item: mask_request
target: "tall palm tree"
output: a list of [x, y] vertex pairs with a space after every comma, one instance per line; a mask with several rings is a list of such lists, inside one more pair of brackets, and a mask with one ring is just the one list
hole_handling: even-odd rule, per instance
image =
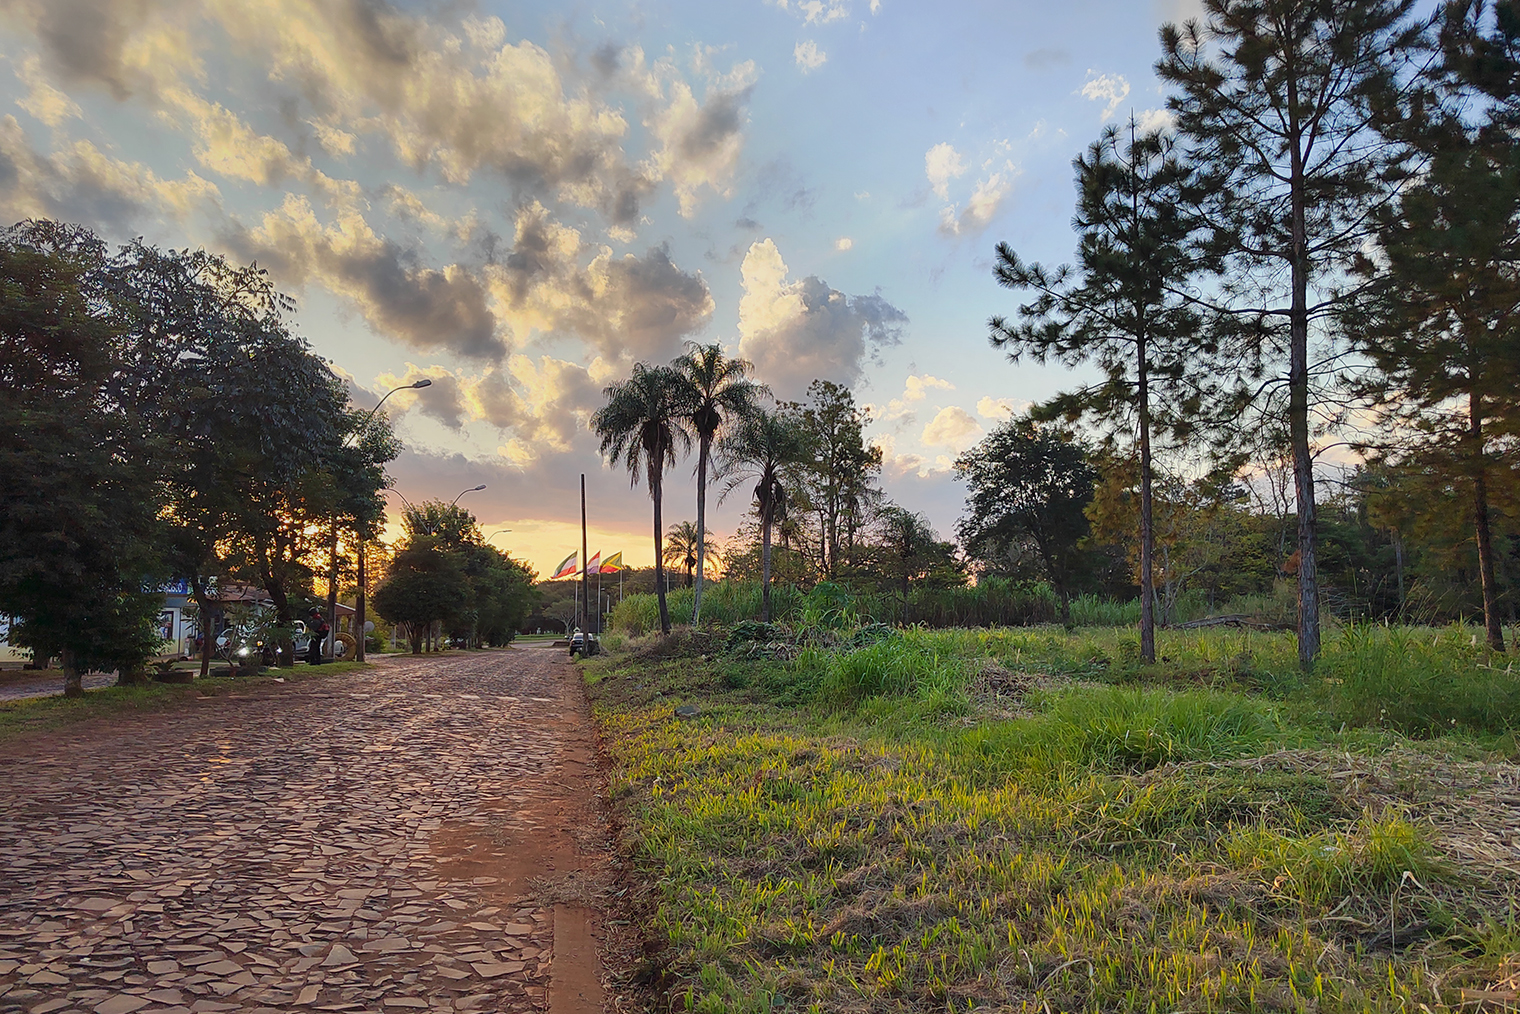
[[711, 450], [719, 432], [727, 422], [748, 417], [758, 410], [761, 399], [769, 395], [769, 389], [750, 380], [746, 377], [754, 365], [744, 359], [726, 357], [720, 346], [687, 343], [687, 352], [673, 361], [673, 368], [685, 379], [688, 421], [698, 444], [697, 481], [697, 546], [692, 623], [696, 624], [700, 618], [706, 556], [705, 506]]
[[693, 573], [698, 561], [698, 552], [701, 541], [697, 527], [691, 521], [683, 521], [671, 526], [667, 533], [664, 551], [666, 564], [684, 567], [686, 574], [686, 587], [693, 587]]
[[690, 448], [691, 439], [686, 381], [671, 367], [651, 367], [636, 363], [629, 379], [603, 389], [608, 402], [592, 416], [591, 427], [601, 438], [600, 451], [612, 465], [621, 461], [630, 473], [630, 486], [637, 485], [642, 471], [653, 503], [656, 582], [662, 633], [669, 635], [671, 627], [664, 583], [663, 553], [662, 492], [664, 470], [675, 464], [678, 449], [683, 452]]
[[762, 622], [771, 621], [771, 599], [770, 590], [772, 531], [774, 525], [785, 521], [791, 493], [788, 473], [793, 466], [806, 458], [806, 437], [794, 423], [783, 414], [756, 410], [725, 435], [719, 446], [720, 456], [719, 475], [727, 480], [720, 501], [741, 485], [754, 481], [753, 496], [761, 531], [762, 595]]

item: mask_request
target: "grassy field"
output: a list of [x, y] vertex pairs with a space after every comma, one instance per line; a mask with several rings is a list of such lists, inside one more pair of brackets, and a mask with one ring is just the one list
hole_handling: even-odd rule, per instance
[[1520, 777], [1515, 766], [1520, 689], [1507, 661], [1474, 645], [1471, 630], [1346, 629], [1332, 635], [1313, 679], [1297, 674], [1292, 635], [1251, 633], [1161, 634], [1162, 664], [1141, 667], [1133, 631], [1036, 629], [896, 633], [879, 628], [806, 636], [750, 623], [728, 636], [681, 632], [668, 641], [631, 640], [585, 669], [612, 766], [635, 922], [648, 926], [647, 959], [636, 978], [660, 993], [660, 1008], [747, 1012], [1001, 1008], [1034, 1011], [1412, 1011], [1516, 1005], [1520, 950], [1514, 891], [1520, 880]]
[[267, 675], [248, 677], [215, 676], [189, 684], [152, 683], [134, 686], [111, 686], [89, 691], [81, 698], [50, 697], [0, 703], [0, 743], [6, 743], [19, 737], [63, 728], [82, 721], [125, 714], [157, 712], [176, 707], [188, 698], [214, 696], [289, 683], [293, 683], [371, 669], [371, 665], [355, 662], [341, 662], [322, 665], [269, 670]]

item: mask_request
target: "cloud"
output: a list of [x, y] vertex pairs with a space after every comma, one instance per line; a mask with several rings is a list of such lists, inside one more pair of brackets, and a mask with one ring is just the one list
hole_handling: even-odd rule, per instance
[[996, 172], [978, 182], [966, 206], [957, 213], [956, 205], [947, 206], [941, 210], [940, 232], [946, 236], [975, 235], [983, 231], [993, 220], [1012, 189], [1014, 170], [1010, 167], [1001, 172]]
[[398, 392], [388, 404], [398, 415], [413, 412], [429, 417], [450, 429], [461, 432], [470, 423], [483, 422], [499, 431], [500, 453], [514, 464], [527, 465], [550, 453], [571, 452], [578, 435], [588, 432], [588, 418], [602, 404], [604, 382], [597, 379], [597, 369], [545, 355], [535, 359], [518, 353], [502, 364], [472, 375], [438, 366], [421, 368], [409, 362], [403, 375], [387, 373], [374, 378], [377, 393], [427, 378], [433, 382], [426, 390]]
[[924, 428], [921, 439], [926, 446], [945, 446], [956, 453], [972, 445], [983, 431], [979, 423], [962, 408], [952, 406], [940, 410]]
[[961, 155], [953, 146], [946, 142], [942, 142], [929, 149], [925, 156], [925, 172], [934, 193], [942, 200], [949, 200], [948, 188], [950, 180], [962, 176], [968, 168]]
[[823, 66], [827, 60], [827, 54], [819, 49], [815, 41], [807, 40], [797, 44], [794, 49], [794, 60], [803, 73], [807, 74]]
[[17, 77], [28, 87], [28, 94], [15, 104], [46, 125], [56, 128], [68, 119], [81, 117], [82, 112], [77, 103], [65, 93], [55, 88], [47, 81], [42, 69], [40, 59], [34, 54], [26, 56], [17, 69]]
[[62, 81], [100, 86], [119, 100], [136, 95], [152, 98], [164, 86], [200, 69], [189, 38], [192, 26], [198, 21], [193, 0], [126, 0], [102, 3], [98, 0], [6, 0], [0, 7], [0, 19], [14, 24], [40, 42], [47, 65]]
[[219, 198], [217, 186], [189, 171], [182, 179], [165, 180], [140, 163], [115, 159], [88, 141], [75, 141], [47, 155], [36, 150], [15, 116], [0, 116], [0, 206], [8, 222], [25, 217], [51, 217], [91, 223], [121, 233], [166, 219], [183, 220], [196, 208]]
[[[221, 0], [4, 0], [0, 15], [40, 41], [47, 69], [62, 80], [99, 86], [120, 100], [135, 98], [190, 126], [198, 138], [197, 158], [239, 179], [307, 179], [313, 172], [279, 140], [258, 135], [201, 94], [207, 77], [201, 50], [224, 44], [262, 67], [275, 88], [295, 94], [281, 101], [310, 108], [299, 118], [327, 155], [344, 159], [358, 152], [366, 137], [380, 138], [401, 163], [461, 187], [483, 172], [506, 182], [518, 195], [594, 209], [624, 231], [640, 220], [640, 205], [661, 181], [670, 182], [687, 214], [704, 186], [726, 195], [737, 160], [754, 66], [748, 62], [719, 77], [699, 58], [698, 71], [710, 77], [706, 97], [699, 103], [670, 58], [648, 65], [637, 46], [597, 53], [584, 80], [575, 75], [577, 66], [528, 41], [512, 41], [499, 18], [468, 16], [456, 21], [402, 11], [380, 0], [311, 3], [307, 0], [263, 0], [259, 5]], [[623, 110], [608, 100], [609, 84], [633, 91], [655, 151], [641, 160], [625, 151], [630, 126]]]
[[1141, 112], [1137, 118], [1138, 129], [1143, 133], [1149, 133], [1155, 131], [1170, 131], [1175, 129], [1175, 115], [1168, 109], [1148, 109]]
[[1100, 118], [1105, 121], [1112, 117], [1131, 90], [1128, 81], [1121, 75], [1098, 74], [1095, 70], [1089, 69], [1087, 81], [1079, 91], [1082, 96], [1092, 101], [1099, 101], [1108, 103]]
[[691, 86], [677, 74], [671, 60], [660, 60], [644, 78], [646, 91], [664, 104], [643, 121], [661, 147], [640, 166], [649, 179], [669, 181], [677, 198], [682, 217], [694, 216], [700, 191], [708, 189], [725, 198], [732, 195], [732, 185], [743, 144], [742, 130], [748, 119], [747, 105], [759, 72], [752, 60], [737, 64], [725, 75], [711, 77], [703, 103], [699, 103]]
[[976, 408], [978, 415], [989, 420], [1001, 422], [1010, 418], [1016, 413], [1022, 411], [1029, 406], [1029, 401], [1020, 401], [1008, 398], [996, 398], [985, 396], [978, 400]]
[[[825, 24], [847, 18], [849, 14], [849, 4], [843, 0], [776, 0], [772, 0], [778, 8], [796, 13], [806, 24]], [[871, 0], [870, 7], [873, 14], [879, 12], [879, 0]]]
[[906, 315], [878, 294], [852, 297], [832, 288], [815, 276], [789, 281], [787, 267], [773, 241], [768, 238], [751, 245], [740, 268], [744, 291], [740, 302], [739, 325], [741, 355], [755, 363], [758, 376], [784, 397], [798, 397], [814, 378], [852, 385], [860, 378], [863, 362], [873, 349], [898, 342]]
[[707, 285], [699, 273], [688, 273], [674, 264], [666, 246], [652, 247], [641, 257], [630, 254], [615, 256], [609, 247], [588, 245], [577, 230], [554, 221], [540, 204], [519, 210], [511, 252], [484, 269], [500, 315], [520, 342], [532, 332], [573, 335], [591, 344], [605, 359], [667, 359], [678, 353], [682, 339], [706, 327], [715, 306]]
[[341, 211], [330, 226], [322, 223], [307, 198], [289, 193], [280, 209], [267, 213], [252, 230], [234, 222], [224, 230], [223, 239], [241, 258], [257, 261], [285, 283], [302, 286], [315, 282], [350, 300], [377, 331], [420, 350], [446, 349], [470, 358], [499, 359], [506, 351], [497, 331], [497, 319], [488, 304], [486, 288], [470, 269], [457, 263], [438, 268], [426, 266], [419, 254], [376, 232], [357, 211]]
[[1155, 17], [1160, 22], [1172, 22], [1180, 24], [1190, 19], [1204, 17], [1205, 11], [1202, 0], [1152, 0]]
[[842, 252], [852, 250], [854, 243], [853, 238], [847, 237], [840, 237], [835, 241], [834, 246], [835, 250]]
[[906, 380], [904, 390], [901, 396], [888, 402], [886, 406], [870, 406], [875, 417], [883, 421], [903, 420], [911, 422], [915, 417], [912, 410], [913, 405], [926, 399], [930, 389], [954, 390], [954, 383], [929, 375], [910, 375]]

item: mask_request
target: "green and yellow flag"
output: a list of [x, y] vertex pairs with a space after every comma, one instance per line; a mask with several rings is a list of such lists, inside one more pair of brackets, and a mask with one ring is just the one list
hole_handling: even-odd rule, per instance
[[601, 563], [600, 573], [614, 573], [624, 569], [622, 561], [622, 554], [619, 552], [609, 557]]

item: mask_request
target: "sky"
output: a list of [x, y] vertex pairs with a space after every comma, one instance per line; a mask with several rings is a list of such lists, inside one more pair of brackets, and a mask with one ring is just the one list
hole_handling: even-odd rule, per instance
[[[292, 322], [367, 408], [392, 388], [428, 376], [431, 387], [397, 394], [385, 404], [407, 449], [389, 470], [406, 500], [462, 498], [497, 544], [545, 572], [579, 544], [579, 475], [587, 476], [592, 548], [644, 566], [654, 557], [648, 493], [602, 462], [586, 421], [635, 362], [668, 362], [693, 340], [748, 358], [778, 398], [799, 398], [815, 377], [849, 385], [874, 418], [867, 435], [884, 450], [883, 490], [950, 537], [965, 500], [952, 460], [1010, 414], [1079, 381], [1067, 370], [1009, 363], [987, 342], [987, 318], [1017, 305], [992, 279], [993, 246], [1007, 240], [1024, 258], [1062, 264], [1074, 255], [1072, 161], [1110, 122], [1161, 123], [1165, 101], [1153, 73], [1160, 24], [1198, 14], [1196, 0], [955, 0], [674, 0], [543, 3], [447, 0], [0, 0], [0, 218], [51, 217], [88, 225], [108, 239], [204, 248], [265, 267], [299, 305]], [[666, 523], [695, 517], [693, 461], [667, 476]], [[708, 527], [726, 537], [748, 507], [739, 494], [714, 511]]]

